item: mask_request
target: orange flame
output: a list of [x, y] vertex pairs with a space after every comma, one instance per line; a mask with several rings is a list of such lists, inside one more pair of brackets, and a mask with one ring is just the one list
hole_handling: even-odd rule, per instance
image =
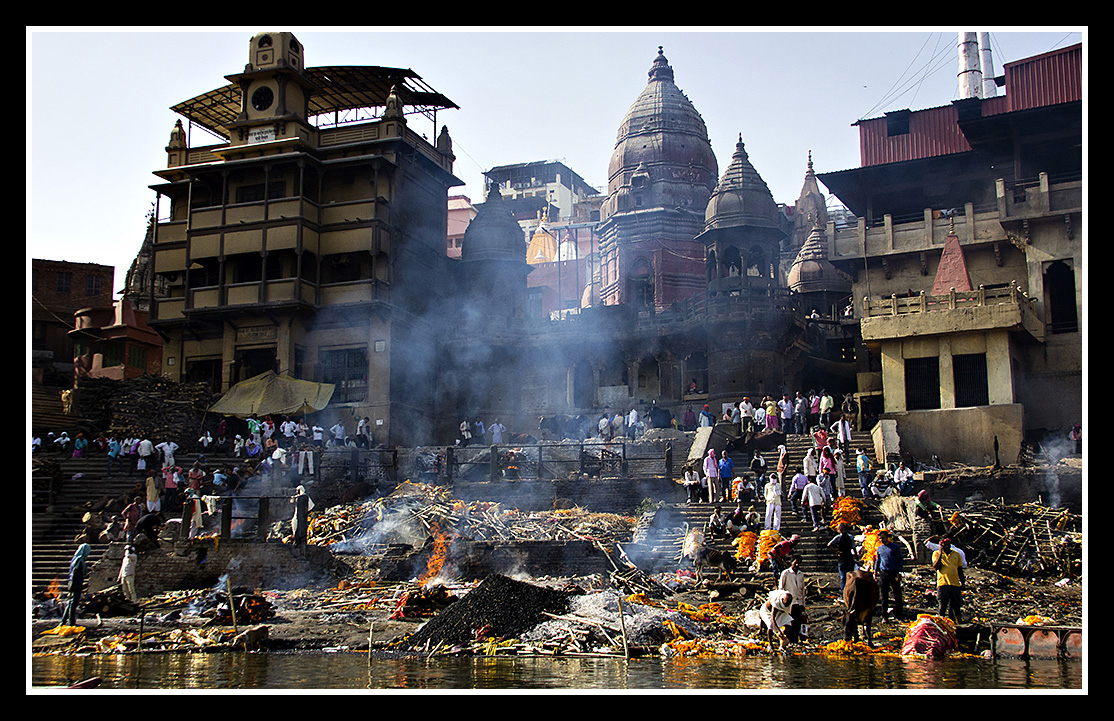
[[50, 584], [46, 592], [47, 596], [56, 600], [60, 599], [62, 595], [61, 591], [62, 585], [59, 578], [55, 577]]
[[423, 585], [440, 574], [444, 566], [447, 557], [449, 546], [449, 535], [442, 530], [440, 523], [435, 521], [430, 524], [430, 531], [433, 538], [433, 547], [424, 572], [418, 580], [419, 584]]

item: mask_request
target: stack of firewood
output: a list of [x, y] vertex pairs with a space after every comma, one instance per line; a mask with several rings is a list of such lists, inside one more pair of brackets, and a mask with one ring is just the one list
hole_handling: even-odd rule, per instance
[[112, 436], [123, 438], [130, 437], [147, 437], [156, 442], [165, 439], [176, 440], [181, 446], [183, 440], [191, 442], [200, 434], [206, 410], [215, 399], [208, 385], [203, 383], [180, 383], [149, 374], [137, 378], [123, 381], [101, 378], [84, 378], [79, 382], [77, 397], [79, 415], [90, 419]]
[[1074, 542], [1082, 542], [1081, 517], [1061, 508], [1053, 508], [1037, 503], [1010, 505], [992, 501], [970, 502], [950, 517], [952, 528], [947, 532], [956, 544], [965, 550], [968, 560], [1008, 575], [1040, 575], [1061, 573], [1059, 558], [1065, 537]]

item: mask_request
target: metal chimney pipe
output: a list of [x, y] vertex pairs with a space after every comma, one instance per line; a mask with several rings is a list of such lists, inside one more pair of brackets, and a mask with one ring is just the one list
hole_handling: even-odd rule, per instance
[[989, 32], [981, 32], [979, 35], [979, 44], [981, 68], [983, 81], [982, 86], [982, 97], [987, 98], [996, 97], [997, 93], [997, 85], [995, 79], [995, 75], [989, 36]]
[[958, 78], [959, 82], [959, 98], [964, 99], [981, 97], [982, 89], [982, 75], [979, 62], [977, 37], [975, 33], [969, 32], [960, 32], [958, 40], [959, 60]]

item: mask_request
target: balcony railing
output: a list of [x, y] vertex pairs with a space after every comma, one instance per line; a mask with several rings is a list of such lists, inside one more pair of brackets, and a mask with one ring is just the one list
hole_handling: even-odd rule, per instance
[[[1021, 290], [1014, 282], [1007, 287], [989, 289], [983, 286], [971, 291], [952, 291], [943, 295], [929, 295], [923, 291], [916, 295], [901, 297], [893, 295], [887, 298], [863, 298], [864, 338], [867, 334], [866, 328], [872, 318], [880, 319], [892, 317], [968, 310], [979, 308], [1016, 310], [1020, 326], [1038, 340], [1043, 340], [1045, 329], [1034, 300]], [[1005, 320], [974, 320], [971, 329], [976, 329], [989, 322], [992, 326]]]

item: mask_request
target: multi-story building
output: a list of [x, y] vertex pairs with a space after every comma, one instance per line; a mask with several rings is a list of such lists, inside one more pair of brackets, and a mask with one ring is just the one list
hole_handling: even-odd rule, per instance
[[456, 106], [410, 70], [359, 66], [306, 68], [303, 48], [291, 33], [273, 32], [251, 37], [245, 69], [226, 76], [230, 83], [176, 105], [174, 111], [227, 140], [208, 147], [188, 147], [180, 120], [167, 144], [167, 167], [156, 172], [157, 218], [153, 242], [153, 271], [167, 286], [168, 297], [152, 299], [149, 323], [165, 338], [161, 372], [174, 379], [207, 380], [221, 390], [267, 370], [335, 385], [331, 413], [354, 426], [354, 417], [370, 417], [377, 441], [394, 442], [403, 428], [408, 439], [433, 422], [438, 329], [430, 321], [444, 305], [449, 260], [445, 254], [448, 188], [462, 184], [452, 173], [452, 143], [444, 127], [433, 145], [409, 127], [408, 117], [420, 112], [436, 120], [436, 111]]
[[70, 334], [73, 330], [77, 311], [101, 309], [111, 311], [113, 304], [113, 284], [114, 268], [97, 264], [33, 259], [31, 267], [31, 335], [32, 373], [41, 381], [44, 375], [51, 375], [60, 380], [72, 381], [74, 369], [74, 341]]
[[[578, 174], [560, 161], [550, 160], [498, 166], [485, 172], [485, 198], [493, 188], [499, 188], [502, 197], [516, 217], [534, 213], [533, 218], [522, 217], [520, 222], [527, 223], [531, 220], [535, 222], [543, 212], [547, 219], [558, 224], [574, 220], [574, 208], [586, 199], [600, 196], [599, 191], [592, 187]], [[524, 224], [524, 229], [533, 231], [533, 226]]]
[[819, 176], [859, 219], [855, 228], [828, 226], [829, 260], [853, 279], [855, 322], [875, 367], [858, 375], [859, 398], [896, 426], [902, 451], [918, 456], [1013, 462], [1026, 435], [1066, 437], [1071, 426], [1082, 420], [1083, 382], [1082, 346], [1084, 233], [1083, 218], [1082, 47], [1078, 45], [1004, 65], [1004, 95], [962, 97], [949, 105], [916, 111], [903, 110], [859, 122], [862, 167]]
[[75, 380], [90, 377], [124, 380], [147, 374], [159, 374], [161, 366], [162, 340], [147, 324], [147, 311], [134, 309], [129, 298], [125, 296], [110, 307], [85, 308], [76, 312], [74, 326], [70, 333], [74, 347], [73, 369]]

